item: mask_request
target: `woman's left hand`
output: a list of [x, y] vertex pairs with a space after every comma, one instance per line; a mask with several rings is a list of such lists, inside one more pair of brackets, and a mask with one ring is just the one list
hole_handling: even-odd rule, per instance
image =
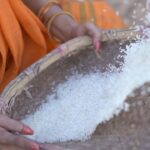
[[101, 43], [100, 44], [101, 38], [101, 34], [102, 36], [100, 28], [98, 28], [95, 24], [91, 22], [87, 22], [87, 23], [77, 25], [77, 26], [72, 29], [71, 37], [76, 37], [86, 35], [90, 36], [92, 38], [93, 44], [97, 51], [100, 49]]

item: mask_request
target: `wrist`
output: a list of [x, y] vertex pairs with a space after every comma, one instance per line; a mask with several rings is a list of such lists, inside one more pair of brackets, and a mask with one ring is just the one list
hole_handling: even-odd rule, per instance
[[44, 16], [43, 21], [44, 19], [44, 23], [46, 23], [48, 20], [50, 18], [57, 13], [62, 12], [64, 11], [60, 8], [62, 7], [59, 7], [59, 5], [53, 5], [47, 12]]
[[[76, 35], [75, 31], [78, 27], [79, 25], [74, 19], [67, 15], [63, 15], [65, 16], [59, 16], [61, 17], [57, 19], [60, 19], [60, 23], [59, 21], [58, 25], [56, 21], [54, 25], [57, 27], [57, 30], [59, 27], [60, 33], [64, 35], [65, 41], [72, 39], [75, 37], [76, 37]], [[62, 26], [61, 24], [62, 22]]]
[[68, 12], [64, 12], [59, 4], [57, 0], [52, 0], [54, 1], [48, 2], [43, 6], [39, 12], [39, 16], [41, 20], [47, 27], [49, 34], [50, 37], [52, 38], [59, 39], [64, 42], [75, 37], [74, 30], [78, 25], [73, 16]]
[[70, 13], [66, 12], [59, 12], [61, 13], [57, 13], [49, 20], [48, 25], [49, 32], [57, 38], [64, 42], [71, 39], [75, 37], [73, 32], [75, 28], [79, 27], [78, 26], [78, 23], [74, 20], [72, 15]]

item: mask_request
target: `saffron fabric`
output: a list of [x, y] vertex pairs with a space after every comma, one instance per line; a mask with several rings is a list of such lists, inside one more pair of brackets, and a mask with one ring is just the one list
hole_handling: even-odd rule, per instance
[[[50, 39], [49, 39], [47, 30], [46, 28], [35, 14], [20, 0], [0, 0], [0, 91], [2, 91], [6, 85], [18, 75], [22, 71], [29, 66], [52, 50], [57, 46], [56, 42]], [[110, 7], [106, 1], [102, 0], [87, 0], [83, 1], [71, 0], [59, 0], [64, 10], [69, 11], [72, 15], [76, 17], [78, 21], [82, 23], [90, 20], [94, 22], [98, 26], [103, 29], [118, 28], [123, 28], [124, 24], [121, 18], [115, 14], [115, 11]]]

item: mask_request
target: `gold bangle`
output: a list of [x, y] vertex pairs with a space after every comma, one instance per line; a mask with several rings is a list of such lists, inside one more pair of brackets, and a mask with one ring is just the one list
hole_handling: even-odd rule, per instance
[[59, 4], [58, 0], [50, 0], [45, 4], [43, 5], [38, 14], [38, 15], [41, 20], [42, 21], [45, 15], [53, 5], [59, 5]]
[[63, 15], [67, 15], [71, 17], [71, 18], [75, 20], [75, 18], [68, 12], [66, 12], [62, 11], [64, 12], [59, 12], [55, 14], [49, 18], [47, 24], [46, 22], [47, 26], [48, 32], [49, 37], [57, 41], [58, 42], [62, 42], [54, 36], [51, 31], [51, 30], [53, 23], [58, 16]]

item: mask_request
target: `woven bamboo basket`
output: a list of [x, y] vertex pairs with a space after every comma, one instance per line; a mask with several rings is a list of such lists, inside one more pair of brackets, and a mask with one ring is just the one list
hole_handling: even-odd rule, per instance
[[[15, 119], [19, 120], [23, 119], [25, 115], [34, 113], [38, 107], [42, 104], [45, 97], [48, 93], [52, 93], [54, 88], [60, 83], [65, 82], [66, 78], [72, 75], [71, 68], [75, 69], [84, 74], [86, 74], [91, 71], [94, 71], [95, 68], [103, 72], [107, 71], [107, 65], [112, 64], [119, 68], [119, 63], [115, 61], [116, 56], [121, 53], [119, 43], [122, 42], [123, 47], [130, 43], [130, 41], [135, 40], [135, 37], [140, 34], [139, 32], [134, 29], [125, 29], [121, 30], [114, 30], [104, 31], [102, 35], [102, 49], [100, 57], [97, 57], [94, 52], [91, 39], [87, 37], [80, 37], [72, 40], [66, 43], [61, 45], [52, 52], [37, 62], [27, 69], [22, 73], [13, 81], [8, 85], [1, 95], [5, 100], [0, 102], [0, 113], [6, 114]], [[75, 150], [106, 150], [110, 149], [121, 150], [145, 150], [150, 148], [149, 139], [150, 141], [150, 127], [149, 129], [150, 115], [149, 109], [150, 107], [150, 99], [148, 93], [142, 97], [138, 94], [139, 88], [135, 97], [130, 97], [126, 100], [131, 104], [131, 108], [129, 112], [123, 112], [118, 116], [115, 117], [107, 123], [99, 125], [96, 130], [91, 139], [87, 141], [83, 142], [78, 142], [56, 143], [61, 146], [68, 149]], [[7, 150], [7, 146], [3, 149]], [[149, 84], [144, 85], [149, 87]]]

